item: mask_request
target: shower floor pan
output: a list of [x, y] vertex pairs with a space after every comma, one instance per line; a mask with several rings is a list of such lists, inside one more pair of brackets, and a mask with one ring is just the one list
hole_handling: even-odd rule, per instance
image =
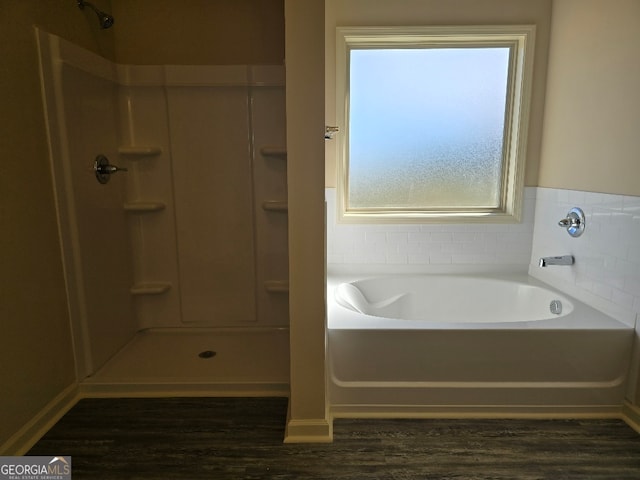
[[202, 328], [176, 329], [163, 328], [143, 330], [137, 333], [131, 341], [94, 374], [81, 381], [80, 389], [86, 395], [117, 396], [289, 396], [289, 332], [287, 328], [236, 329]]

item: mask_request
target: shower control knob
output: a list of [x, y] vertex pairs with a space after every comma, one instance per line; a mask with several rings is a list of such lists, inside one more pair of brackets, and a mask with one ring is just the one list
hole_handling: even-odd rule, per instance
[[96, 157], [94, 164], [94, 170], [97, 181], [102, 184], [106, 184], [110, 179], [110, 175], [115, 173], [119, 171], [128, 171], [124, 168], [109, 164], [109, 161], [107, 157], [101, 154]]
[[566, 228], [568, 233], [573, 237], [577, 237], [581, 235], [584, 231], [585, 227], [585, 216], [583, 211], [580, 208], [576, 207], [570, 210], [565, 218], [560, 220], [558, 223], [559, 226]]

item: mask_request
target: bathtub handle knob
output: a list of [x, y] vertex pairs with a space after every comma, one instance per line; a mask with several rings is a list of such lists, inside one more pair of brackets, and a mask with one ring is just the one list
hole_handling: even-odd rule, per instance
[[560, 220], [558, 223], [559, 226], [566, 228], [568, 233], [573, 237], [579, 237], [584, 232], [585, 226], [585, 216], [583, 211], [580, 208], [576, 207], [570, 210], [565, 218]]

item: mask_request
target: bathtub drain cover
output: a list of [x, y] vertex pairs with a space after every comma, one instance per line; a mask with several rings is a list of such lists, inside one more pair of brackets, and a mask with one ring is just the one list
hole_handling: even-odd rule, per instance
[[559, 315], [562, 313], [562, 304], [560, 300], [554, 300], [550, 302], [550, 310], [552, 314]]
[[216, 354], [216, 352], [215, 351], [207, 350], [198, 354], [199, 357], [205, 359], [211, 358], [215, 356]]

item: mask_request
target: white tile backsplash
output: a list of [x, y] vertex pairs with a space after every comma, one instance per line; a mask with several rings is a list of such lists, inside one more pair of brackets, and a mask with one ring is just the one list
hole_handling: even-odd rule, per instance
[[402, 266], [419, 266], [424, 271], [428, 271], [430, 267], [452, 265], [457, 267], [474, 266], [474, 270], [483, 265], [489, 270], [497, 265], [525, 270], [530, 260], [535, 206], [535, 188], [526, 188], [522, 224], [427, 224], [423, 225], [407, 224], [380, 225], [358, 224], [337, 224], [336, 219], [336, 190], [329, 187], [326, 191], [327, 209], [327, 256], [329, 265], [394, 265], [400, 270]]
[[[537, 188], [534, 229], [530, 270], [531, 275], [553, 285], [571, 295], [618, 318], [629, 322], [640, 309], [640, 197], [543, 188]], [[586, 215], [585, 230], [582, 236], [574, 238], [556, 224], [573, 207], [581, 207]], [[572, 254], [575, 258], [575, 264], [569, 267], [563, 266], [536, 267], [539, 257]]]

